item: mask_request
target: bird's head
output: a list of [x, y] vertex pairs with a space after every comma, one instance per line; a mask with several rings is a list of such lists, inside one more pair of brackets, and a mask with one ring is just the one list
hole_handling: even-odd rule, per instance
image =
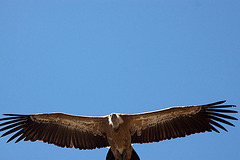
[[114, 129], [118, 129], [120, 124], [124, 123], [123, 122], [123, 120], [119, 114], [113, 113], [109, 115], [109, 125], [111, 125]]

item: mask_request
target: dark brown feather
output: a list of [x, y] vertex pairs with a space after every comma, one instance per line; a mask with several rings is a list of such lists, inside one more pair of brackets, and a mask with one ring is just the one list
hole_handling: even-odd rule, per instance
[[77, 136], [79, 147], [79, 149], [84, 148], [88, 147], [87, 146], [85, 143], [84, 138], [85, 140], [85, 138], [82, 132], [81, 131], [77, 131]]
[[11, 141], [15, 138], [22, 134], [23, 133], [23, 129], [21, 129], [21, 130], [14, 134], [7, 142], [7, 143]]
[[15, 119], [19, 119], [17, 120], [25, 119], [22, 117], [8, 117], [6, 118], [1, 118], [0, 121], [10, 120]]
[[170, 139], [171, 139], [172, 135], [171, 133], [171, 129], [170, 129], [168, 121], [164, 122], [164, 123], [166, 130], [166, 135], [167, 137], [165, 138]]
[[231, 126], [235, 126], [233, 124], [223, 119], [210, 115], [209, 116], [210, 118], [217, 121], [227, 124]]
[[22, 119], [19, 120], [18, 118], [17, 120], [13, 120], [3, 123], [0, 124], [0, 126], [2, 126], [7, 125], [12, 123], [13, 124], [16, 122], [20, 122], [18, 121], [23, 122], [25, 122], [20, 120]]
[[63, 127], [63, 133], [61, 143], [61, 147], [65, 147], [66, 145], [66, 137], [67, 127]]
[[16, 127], [4, 133], [1, 137], [3, 137], [17, 131], [21, 129], [22, 127], [23, 129], [23, 126], [20, 126]]
[[207, 109], [208, 111], [217, 112], [230, 113], [238, 113], [238, 112], [234, 110], [220, 109], [214, 109], [211, 108]]
[[54, 124], [50, 124], [52, 125], [51, 128], [51, 129], [49, 137], [48, 143], [53, 144], [55, 144], [54, 141], [55, 143], [54, 139], [55, 141], [57, 131], [60, 126]]
[[210, 114], [215, 116], [224, 118], [234, 120], [239, 120], [237, 118], [227, 115], [218, 113], [210, 112]]
[[226, 108], [237, 107], [234, 105], [221, 105], [217, 106], [210, 106], [207, 108]]
[[77, 150], [78, 147], [80, 150], [79, 140], [78, 139], [78, 135], [76, 130], [74, 127], [73, 132], [73, 138], [72, 138], [74, 146]]
[[64, 143], [67, 148], [71, 147], [70, 146], [71, 140], [70, 134], [71, 136], [71, 129], [67, 127], [65, 131], [65, 142]]
[[157, 142], [160, 138], [160, 130], [159, 132], [160, 128], [159, 130], [159, 124], [154, 125], [156, 126], [152, 126], [154, 127], [154, 131], [153, 132], [155, 133], [155, 137], [156, 137], [154, 141]]
[[90, 135], [86, 134], [86, 132], [82, 132], [82, 138], [81, 136], [82, 142], [83, 142], [85, 147], [83, 148], [90, 148], [90, 145], [89, 145], [87, 140], [89, 139], [89, 136]]
[[9, 125], [0, 129], [0, 131], [2, 131], [15, 127], [20, 125], [24, 123], [25, 122], [20, 121], [20, 122]]
[[209, 120], [210, 123], [226, 131], [227, 132], [228, 132], [226, 128], [223, 127], [223, 126], [216, 122], [212, 120]]
[[56, 146], [61, 146], [61, 142], [63, 134], [63, 127], [61, 126], [59, 127], [58, 128], [58, 129], [56, 133], [55, 139], [54, 140], [54, 144], [58, 145]]
[[209, 107], [214, 106], [225, 103], [227, 101], [225, 100], [221, 101], [220, 101], [208, 104], [202, 105], [204, 106], [208, 106]]
[[36, 131], [39, 126], [39, 124], [37, 123], [32, 126], [31, 127], [29, 131], [28, 130], [28, 134], [27, 134], [25, 139], [23, 140], [26, 141], [33, 139], [32, 138], [36, 133]]
[[211, 125], [211, 129], [216, 132], [219, 133], [220, 133], [215, 127], [210, 124]]
[[38, 135], [38, 139], [36, 140], [43, 140], [44, 137], [49, 128], [47, 127], [50, 125], [46, 124], [44, 125], [42, 125], [40, 129], [39, 127]]

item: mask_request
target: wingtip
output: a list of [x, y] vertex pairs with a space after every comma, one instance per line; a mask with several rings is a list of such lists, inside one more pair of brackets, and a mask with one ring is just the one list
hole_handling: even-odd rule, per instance
[[219, 103], [224, 103], [228, 100], [221, 100], [223, 101], [219, 101]]
[[228, 100], [224, 100], [220, 101], [216, 102], [216, 103], [221, 104], [226, 102]]
[[5, 116], [20, 116], [21, 117], [26, 115], [18, 114], [2, 114]]
[[13, 116], [13, 114], [5, 114], [7, 113], [3, 114], [5, 116]]
[[222, 104], [226, 102], [226, 100], [221, 100], [223, 101], [219, 101], [212, 103], [203, 105], [206, 106], [210, 106]]

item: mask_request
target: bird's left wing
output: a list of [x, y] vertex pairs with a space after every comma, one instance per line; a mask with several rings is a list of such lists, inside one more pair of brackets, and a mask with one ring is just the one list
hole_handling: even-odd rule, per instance
[[2, 118], [0, 120], [4, 123], [0, 123], [0, 131], [6, 131], [1, 137], [8, 135], [12, 133], [17, 132], [6, 142], [8, 142], [19, 136], [15, 143], [16, 143], [24, 139], [24, 141], [34, 141], [38, 140], [52, 144], [62, 147], [72, 148], [73, 147], [80, 149], [91, 149], [105, 147], [109, 146], [106, 136], [105, 132], [104, 125], [106, 121], [106, 117], [91, 117], [77, 116], [60, 113], [50, 113], [46, 114], [21, 115], [17, 114], [3, 114], [10, 117]]
[[221, 122], [229, 125], [234, 126], [233, 124], [223, 119], [228, 119], [237, 120], [236, 118], [223, 113], [237, 113], [237, 111], [226, 109], [222, 109], [224, 108], [235, 107], [235, 105], [218, 105], [226, 102], [224, 101], [214, 103], [205, 105], [194, 106], [178, 107], [171, 107], [163, 110], [145, 113], [129, 115], [126, 116], [128, 119], [131, 127], [130, 130], [132, 137], [131, 143], [142, 143], [157, 142], [162, 140], [180, 137], [184, 137], [188, 135], [207, 131], [211, 132], [212, 131], [220, 132], [213, 126], [216, 126], [226, 131], [227, 131], [223, 126], [218, 123]]

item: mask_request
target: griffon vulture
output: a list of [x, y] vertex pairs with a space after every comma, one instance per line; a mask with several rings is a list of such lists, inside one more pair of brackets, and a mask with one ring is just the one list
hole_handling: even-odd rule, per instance
[[3, 114], [10, 117], [1, 118], [0, 121], [3, 121], [0, 126], [3, 126], [0, 131], [6, 131], [1, 137], [8, 135], [14, 132], [17, 132], [6, 142], [9, 142], [18, 136], [16, 143], [24, 139], [24, 141], [34, 141], [39, 140], [49, 144], [53, 144], [62, 147], [81, 149], [93, 149], [97, 148], [110, 147], [106, 157], [107, 160], [138, 160], [140, 159], [132, 147], [132, 144], [139, 143], [159, 142], [163, 140], [170, 139], [207, 131], [210, 132], [214, 131], [220, 133], [215, 127], [218, 127], [226, 131], [227, 131], [219, 122], [229, 125], [234, 126], [233, 124], [224, 119], [238, 120], [236, 118], [225, 114], [226, 113], [237, 113], [237, 111], [226, 109], [224, 108], [237, 107], [234, 105], [222, 105], [225, 101], [218, 102], [204, 105], [200, 105], [180, 107], [172, 107], [158, 111], [136, 114], [123, 114], [113, 113], [109, 115], [101, 117], [96, 117], [78, 116], [61, 113], [35, 114], [30, 115], [10, 114]]

